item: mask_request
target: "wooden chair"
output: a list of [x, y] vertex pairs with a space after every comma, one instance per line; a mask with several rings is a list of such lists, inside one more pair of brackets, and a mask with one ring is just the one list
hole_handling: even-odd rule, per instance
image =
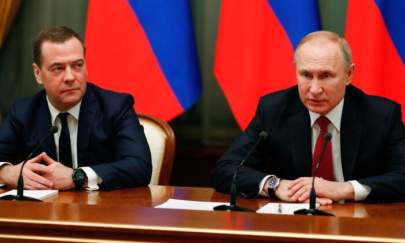
[[166, 122], [150, 115], [138, 114], [139, 121], [144, 128], [144, 131], [151, 151], [152, 159], [152, 176], [151, 180], [150, 185], [170, 185], [170, 180], [174, 156], [175, 146], [175, 136], [173, 131], [169, 124]]

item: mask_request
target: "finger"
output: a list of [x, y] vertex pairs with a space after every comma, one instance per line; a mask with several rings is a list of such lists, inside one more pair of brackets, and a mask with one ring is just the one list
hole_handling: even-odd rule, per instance
[[[333, 204], [333, 200], [332, 200], [328, 198], [324, 198], [320, 197], [322, 198], [317, 197], [316, 200], [316, 204], [317, 202], [320, 206], [324, 206]], [[309, 203], [310, 201], [309, 197], [308, 199], [305, 200], [304, 203]]]
[[28, 167], [29, 169], [37, 174], [47, 174], [52, 172], [51, 168], [45, 165], [38, 163], [33, 163], [35, 164], [30, 164]]
[[45, 152], [43, 152], [33, 158], [27, 161], [27, 164], [32, 163], [40, 163], [43, 159], [44, 154], [45, 156]]
[[289, 186], [288, 189], [290, 189], [298, 184], [302, 183], [303, 179], [303, 177], [299, 177], [301, 178], [298, 178], [292, 181]]
[[333, 193], [328, 185], [329, 182], [330, 184], [330, 181], [325, 180], [321, 178], [316, 178], [315, 184], [315, 188], [317, 193], [317, 196], [324, 198], [330, 198], [330, 196], [333, 196]]
[[298, 191], [306, 185], [304, 182], [301, 182], [294, 185], [294, 186], [288, 189], [288, 196], [290, 197], [296, 194], [297, 192]]
[[24, 181], [29, 181], [31, 185], [34, 184], [40, 184], [46, 187], [51, 187], [53, 186], [53, 182], [42, 176], [31, 171], [26, 171], [24, 174]]
[[31, 180], [27, 180], [26, 183], [24, 180], [24, 188], [27, 189], [34, 190], [32, 189], [40, 190], [51, 189], [51, 187], [48, 187], [44, 185]]
[[329, 205], [333, 203], [333, 200], [332, 200], [328, 198], [318, 198], [317, 197], [316, 202], [323, 206], [325, 205]]
[[293, 187], [298, 184], [307, 183], [310, 181], [311, 181], [311, 177], [300, 177], [293, 181], [292, 182], [289, 187], [289, 189]]
[[47, 164], [50, 165], [55, 163], [59, 163], [58, 162], [54, 160], [45, 153], [44, 153], [43, 157], [43, 161]]
[[311, 178], [303, 178], [299, 180], [299, 182], [289, 189], [289, 196], [291, 196], [297, 193], [297, 191], [304, 187], [308, 187], [308, 186], [312, 185], [312, 181]]
[[303, 190], [302, 192], [299, 196], [297, 200], [297, 201], [302, 202], [303, 202], [308, 199], [310, 198], [311, 192], [311, 187], [306, 187], [304, 192]]
[[306, 186], [308, 185], [304, 186], [293, 195], [292, 198], [296, 201], [302, 202], [309, 198], [310, 190], [310, 186]]

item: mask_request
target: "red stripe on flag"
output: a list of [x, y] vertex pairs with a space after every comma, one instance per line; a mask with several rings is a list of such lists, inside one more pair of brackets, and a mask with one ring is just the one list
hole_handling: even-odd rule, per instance
[[116, 0], [114, 1], [89, 1], [88, 14], [86, 33], [87, 62], [89, 73], [89, 80], [105, 88], [117, 91], [130, 93], [136, 98], [135, 107], [136, 111], [140, 113], [150, 114], [168, 121], [184, 111], [168, 83], [161, 69], [148, 40], [136, 16], [132, 10], [128, 2], [124, 0]]
[[246, 1], [224, 0], [222, 3], [214, 70], [217, 79], [230, 105], [232, 111], [240, 127], [244, 130], [254, 115], [260, 97], [267, 93], [285, 88], [294, 84], [296, 80], [293, 59], [293, 48], [284, 29], [273, 12], [267, 0]]
[[[384, 24], [384, 20], [377, 6], [373, 0], [357, 1], [349, 1], [345, 35], [352, 49], [354, 62], [356, 66], [353, 79], [353, 83], [368, 93], [389, 98], [405, 106], [405, 68]], [[403, 111], [403, 119], [405, 122], [405, 115]]]

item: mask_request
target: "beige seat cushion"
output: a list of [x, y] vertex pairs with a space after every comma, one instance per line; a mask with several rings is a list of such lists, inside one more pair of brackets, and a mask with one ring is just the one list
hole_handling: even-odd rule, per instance
[[167, 137], [164, 130], [158, 125], [149, 120], [144, 119], [140, 118], [140, 123], [143, 125], [146, 138], [151, 152], [153, 169], [152, 170], [152, 176], [151, 180], [150, 185], [157, 185], [159, 181], [159, 177], [161, 170], [164, 157], [166, 139]]

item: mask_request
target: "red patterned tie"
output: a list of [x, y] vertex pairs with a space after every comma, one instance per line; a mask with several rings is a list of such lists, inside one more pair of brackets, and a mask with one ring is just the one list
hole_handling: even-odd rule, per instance
[[[324, 178], [325, 180], [329, 180], [334, 181], [335, 179], [333, 171], [332, 154], [331, 142], [327, 142], [327, 143], [323, 157], [321, 162], [320, 160], [320, 166], [317, 171], [316, 176]], [[317, 119], [316, 123], [319, 125], [320, 129], [320, 133], [317, 139], [313, 156], [312, 168], [315, 168], [316, 164], [317, 161], [321, 152], [323, 144], [325, 141], [324, 137], [327, 132], [327, 128], [330, 123], [329, 119], [324, 116], [321, 116]]]

